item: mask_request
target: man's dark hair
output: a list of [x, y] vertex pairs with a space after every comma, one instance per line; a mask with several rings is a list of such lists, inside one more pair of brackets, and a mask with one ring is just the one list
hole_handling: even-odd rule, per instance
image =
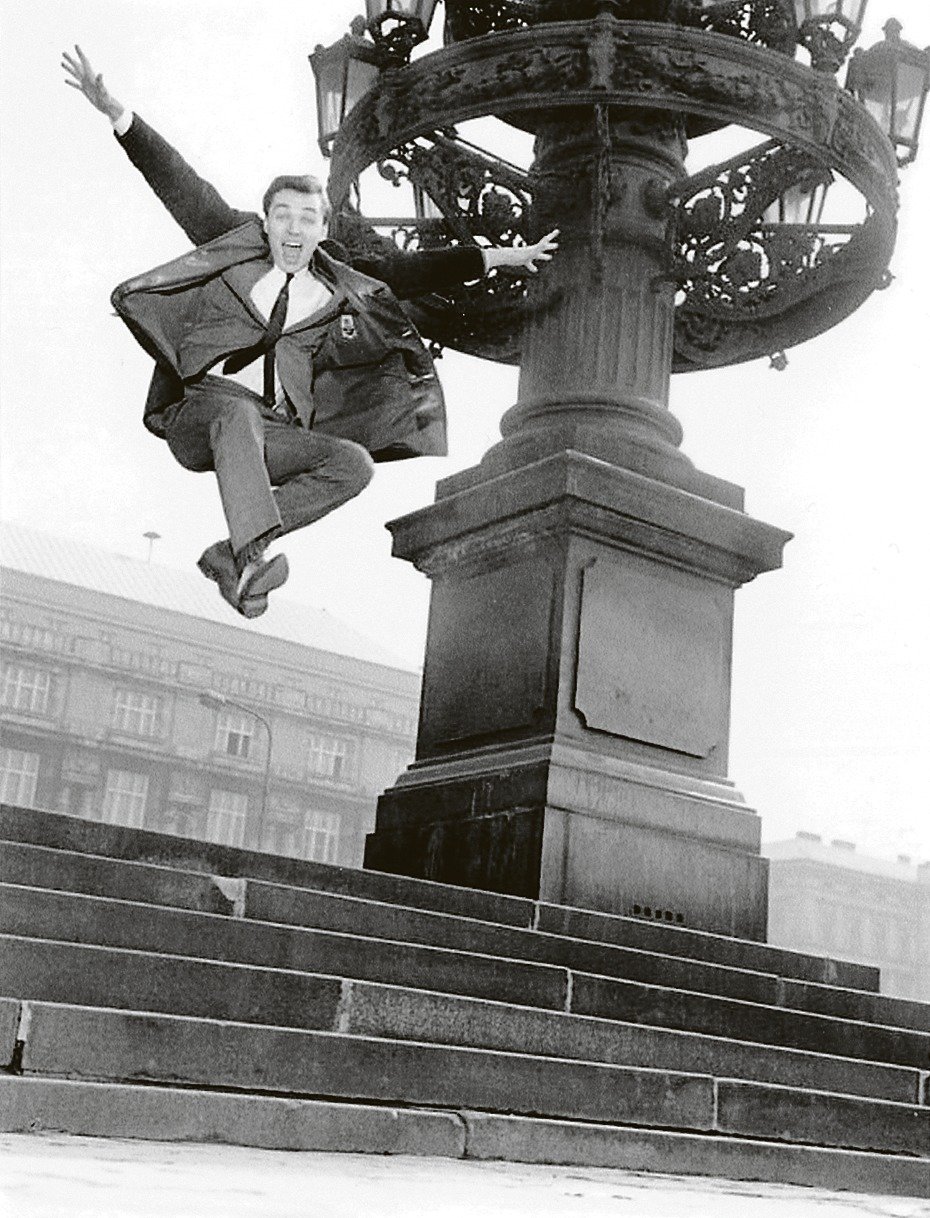
[[291, 190], [310, 195], [319, 196], [322, 201], [324, 219], [328, 220], [330, 215], [330, 203], [322, 182], [315, 175], [279, 175], [273, 179], [264, 194], [262, 202], [263, 214], [267, 216], [270, 207], [275, 195], [283, 190]]

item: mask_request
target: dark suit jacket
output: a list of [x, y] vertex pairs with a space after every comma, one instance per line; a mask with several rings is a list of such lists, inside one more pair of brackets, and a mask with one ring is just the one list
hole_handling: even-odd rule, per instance
[[[285, 330], [275, 349], [280, 379], [303, 424], [362, 443], [377, 460], [445, 452], [445, 422], [441, 391], [428, 352], [396, 298], [434, 292], [483, 274], [481, 254], [475, 247], [344, 262], [337, 246], [326, 242], [315, 255], [313, 269], [333, 290], [334, 298], [324, 310]], [[150, 128], [137, 117], [121, 144], [198, 249], [118, 286], [113, 295], [114, 307], [157, 364], [144, 415], [148, 428], [162, 435], [172, 407], [183, 398], [184, 383], [197, 379], [232, 352], [254, 345], [267, 325], [251, 304], [250, 289], [270, 265], [268, 245], [258, 216], [233, 210]]]

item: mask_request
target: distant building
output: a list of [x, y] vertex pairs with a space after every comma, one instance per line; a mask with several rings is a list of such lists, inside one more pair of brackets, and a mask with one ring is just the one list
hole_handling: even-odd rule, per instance
[[880, 967], [882, 993], [930, 1002], [930, 862], [918, 866], [905, 854], [892, 861], [859, 855], [853, 843], [839, 839], [826, 843], [816, 834], [801, 832], [792, 840], [768, 844], [762, 850], [770, 859], [769, 942], [781, 946]]
[[[373, 826], [376, 799], [414, 756], [420, 677], [327, 613], [277, 598], [262, 618], [239, 622], [203, 577], [131, 559], [7, 524], [0, 530], [4, 571], [0, 601], [0, 797], [4, 802], [63, 811], [93, 819], [262, 848], [281, 854], [360, 866], [365, 835]], [[269, 737], [258, 716], [270, 724], [272, 741], [267, 798], [262, 816]], [[226, 706], [204, 705], [200, 696], [210, 690], [228, 699]]]

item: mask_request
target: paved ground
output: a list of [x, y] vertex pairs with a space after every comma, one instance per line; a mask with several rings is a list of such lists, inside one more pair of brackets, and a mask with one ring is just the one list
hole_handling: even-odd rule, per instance
[[267, 1151], [235, 1147], [83, 1138], [58, 1135], [0, 1135], [0, 1216], [6, 1218], [422, 1218], [709, 1218], [930, 1218], [930, 1202], [827, 1192], [788, 1186], [743, 1184], [717, 1180], [638, 1174], [607, 1169], [544, 1167], [441, 1159]]

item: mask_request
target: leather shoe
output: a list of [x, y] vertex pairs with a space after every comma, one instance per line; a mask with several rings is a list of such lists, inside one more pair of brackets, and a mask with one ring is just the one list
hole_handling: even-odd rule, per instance
[[266, 611], [268, 602], [267, 593], [261, 590], [254, 591], [250, 589], [248, 596], [240, 596], [238, 591], [239, 577], [229, 540], [225, 540], [213, 544], [202, 555], [197, 564], [202, 573], [217, 584], [221, 595], [238, 613], [249, 619], [257, 617]]

